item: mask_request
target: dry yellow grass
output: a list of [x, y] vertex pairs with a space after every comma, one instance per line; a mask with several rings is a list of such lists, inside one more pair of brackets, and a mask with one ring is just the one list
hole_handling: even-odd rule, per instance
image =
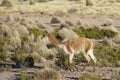
[[95, 3], [94, 1], [95, 5], [93, 6], [86, 6], [81, 4], [85, 4], [80, 2], [82, 1], [81, 0], [77, 2], [76, 1], [60, 0], [56, 0], [45, 2], [39, 3], [41, 2], [37, 3], [33, 4], [34, 5], [24, 4], [20, 5], [17, 1], [16, 3], [16, 0], [12, 0], [13, 7], [8, 8], [4, 7], [0, 7], [0, 12], [10, 12], [15, 11], [30, 12], [35, 12], [42, 11], [46, 11], [50, 13], [52, 13], [56, 11], [61, 11], [66, 12], [70, 9], [76, 9], [78, 10], [77, 13], [92, 13], [96, 14], [94, 13], [110, 14], [120, 14], [119, 9], [120, 11], [120, 3], [113, 1], [115, 2], [108, 1], [110, 0], [104, 1], [106, 0], [100, 0], [102, 1], [95, 0]]

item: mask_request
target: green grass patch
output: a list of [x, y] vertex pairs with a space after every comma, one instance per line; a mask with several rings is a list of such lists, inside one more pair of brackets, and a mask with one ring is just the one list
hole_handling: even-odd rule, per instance
[[111, 48], [110, 46], [106, 45], [97, 45], [94, 51], [95, 54], [98, 60], [97, 62], [98, 64], [96, 65], [101, 66], [118, 66], [119, 64], [120, 58], [120, 54], [119, 56], [120, 51], [119, 47], [117, 47]]
[[93, 28], [74, 28], [73, 31], [77, 33], [80, 37], [84, 37], [97, 39], [101, 39], [105, 37], [105, 36], [109, 38], [113, 38], [114, 36], [118, 35], [118, 33], [109, 29], [100, 29], [96, 27], [91, 27]]
[[24, 73], [22, 74], [21, 74], [19, 78], [15, 79], [16, 80], [37, 80], [35, 79], [34, 79], [34, 75], [32, 74], [28, 74]]
[[29, 32], [30, 36], [32, 33], [36, 39], [38, 36], [43, 34], [45, 32], [43, 30], [36, 28], [31, 28], [30, 30], [29, 28]]
[[101, 78], [95, 75], [93, 75], [89, 73], [85, 73], [81, 76], [80, 76], [78, 80], [103, 80]]
[[0, 61], [2, 61], [6, 56], [6, 48], [8, 40], [8, 38], [4, 37], [2, 38], [0, 38]]
[[59, 50], [59, 54], [57, 54], [61, 57], [57, 60], [56, 61], [56, 65], [60, 66], [61, 68], [66, 69], [69, 67], [69, 59], [68, 55], [67, 55], [61, 50]]
[[7, 71], [13, 68], [11, 67], [13, 66], [7, 65], [3, 65], [5, 66], [0, 66], [0, 72]]

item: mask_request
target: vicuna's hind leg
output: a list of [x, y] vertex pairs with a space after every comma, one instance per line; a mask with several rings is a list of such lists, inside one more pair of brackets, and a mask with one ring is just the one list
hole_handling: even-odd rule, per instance
[[96, 63], [97, 59], [95, 57], [93, 53], [93, 49], [90, 49], [88, 52], [88, 54], [94, 62], [94, 70], [95, 72]]
[[89, 63], [91, 59], [90, 58], [87, 53], [85, 53], [83, 54], [87, 61], [87, 64], [83, 67], [83, 71], [84, 71], [86, 67]]

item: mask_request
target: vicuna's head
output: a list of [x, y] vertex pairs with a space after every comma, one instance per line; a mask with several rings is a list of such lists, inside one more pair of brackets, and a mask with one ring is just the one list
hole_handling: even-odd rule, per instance
[[54, 36], [46, 31], [45, 31], [41, 38], [42, 39], [46, 37], [48, 38], [50, 42], [54, 45], [56, 45], [60, 43]]
[[42, 40], [45, 36], [46, 37], [50, 34], [46, 31], [45, 31], [41, 38]]

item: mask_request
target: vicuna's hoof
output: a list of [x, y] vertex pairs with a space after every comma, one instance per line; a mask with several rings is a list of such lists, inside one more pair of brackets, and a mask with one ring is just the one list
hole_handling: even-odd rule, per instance
[[70, 72], [78, 71], [78, 68], [76, 66], [72, 66], [67, 68]]

